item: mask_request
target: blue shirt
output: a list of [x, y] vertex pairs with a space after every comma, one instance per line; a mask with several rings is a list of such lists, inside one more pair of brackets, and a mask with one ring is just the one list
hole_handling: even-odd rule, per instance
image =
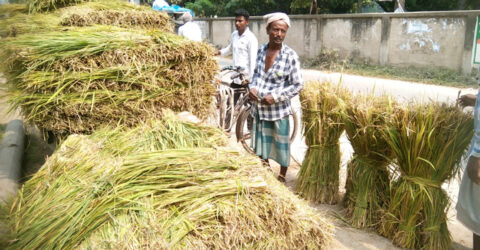
[[274, 121], [279, 120], [291, 114], [291, 106], [290, 99], [297, 95], [303, 87], [303, 82], [301, 74], [299, 57], [296, 52], [283, 43], [279, 53], [275, 59], [273, 64], [265, 73], [265, 64], [266, 54], [268, 47], [268, 42], [259, 48], [257, 55], [256, 64], [250, 87], [252, 89], [256, 89], [260, 99], [270, 94], [274, 97], [274, 104], [270, 105], [262, 104], [258, 102], [254, 102], [252, 106], [252, 111], [254, 115], [258, 113], [260, 120]]

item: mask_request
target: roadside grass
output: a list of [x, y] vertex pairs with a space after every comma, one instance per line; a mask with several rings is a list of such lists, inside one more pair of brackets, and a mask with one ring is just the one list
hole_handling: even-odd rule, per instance
[[476, 88], [478, 85], [474, 77], [470, 75], [464, 75], [454, 70], [443, 68], [422, 68], [410, 66], [406, 67], [383, 66], [364, 64], [357, 64], [349, 63], [344, 69], [343, 73], [365, 76], [369, 76], [399, 80], [418, 82], [437, 85], [456, 87], [471, 87]]
[[423, 83], [437, 85], [456, 87], [471, 87], [476, 88], [478, 87], [477, 82], [473, 75], [466, 75], [451, 69], [436, 67], [438, 68], [426, 68], [410, 66], [405, 67], [393, 66], [384, 66], [374, 65], [367, 63], [357, 63], [341, 58], [338, 54], [338, 50], [322, 50], [319, 55], [313, 58], [302, 58], [302, 64], [303, 68], [326, 71], [330, 71], [349, 74], [364, 76], [383, 78]]

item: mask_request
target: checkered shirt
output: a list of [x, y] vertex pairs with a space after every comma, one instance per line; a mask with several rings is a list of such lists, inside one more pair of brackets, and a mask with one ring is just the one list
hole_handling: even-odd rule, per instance
[[258, 102], [252, 104], [252, 116], [258, 113], [260, 120], [275, 121], [291, 114], [291, 104], [290, 99], [297, 95], [303, 87], [303, 82], [300, 69], [300, 61], [296, 52], [283, 43], [281, 49], [274, 62], [267, 72], [265, 72], [265, 61], [268, 43], [265, 43], [259, 49], [257, 55], [256, 64], [250, 87], [256, 89], [260, 99], [269, 94], [273, 96], [275, 104], [269, 105], [262, 104]]

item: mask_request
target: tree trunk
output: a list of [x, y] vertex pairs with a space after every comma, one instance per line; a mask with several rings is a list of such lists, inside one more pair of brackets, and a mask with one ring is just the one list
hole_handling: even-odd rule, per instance
[[464, 10], [466, 6], [465, 4], [465, 0], [458, 0], [457, 5], [457, 9], [460, 10]]
[[405, 9], [405, 0], [396, 0], [394, 9], [397, 9], [399, 6], [400, 5], [404, 11]]
[[358, 0], [357, 3], [357, 13], [361, 13], [361, 8], [362, 0]]
[[310, 14], [318, 14], [318, 9], [317, 0], [312, 0], [310, 7]]

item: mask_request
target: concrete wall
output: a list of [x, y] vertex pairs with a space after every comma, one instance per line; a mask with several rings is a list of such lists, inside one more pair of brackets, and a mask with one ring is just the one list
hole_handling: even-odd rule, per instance
[[[476, 17], [480, 15], [480, 11], [450, 11], [448, 12], [423, 12], [401, 13], [322, 15], [291, 15], [291, 26], [284, 41], [302, 57], [313, 57], [319, 54], [322, 48], [331, 50], [337, 49], [340, 55], [359, 61], [367, 61], [374, 64], [404, 66], [409, 65], [427, 67], [444, 67], [467, 73], [471, 72], [473, 66], [472, 58]], [[213, 44], [223, 48], [228, 44], [231, 33], [235, 30], [234, 23], [234, 18], [210, 18], [196, 20], [202, 27], [205, 38]], [[262, 17], [250, 17], [250, 28], [257, 37], [260, 44], [268, 41]]]

